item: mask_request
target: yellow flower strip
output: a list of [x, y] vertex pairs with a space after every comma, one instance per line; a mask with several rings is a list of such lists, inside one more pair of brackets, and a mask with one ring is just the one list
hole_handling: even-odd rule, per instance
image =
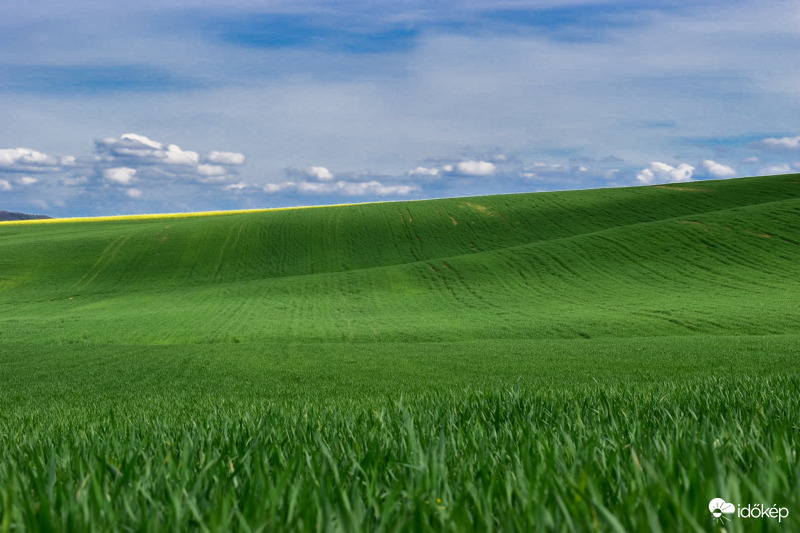
[[[34, 219], [5, 221], [0, 221], [0, 226], [9, 225], [52, 224], [74, 223], [85, 222], [111, 222], [141, 220], [170, 219], [212, 216], [234, 215], [248, 213], [256, 213], [318, 208], [325, 207], [339, 207], [365, 204], [350, 203], [345, 204], [286, 207], [242, 210], [214, 211], [179, 213], [124, 215], [88, 217]], [[375, 203], [384, 203], [382, 202], [372, 202]]]

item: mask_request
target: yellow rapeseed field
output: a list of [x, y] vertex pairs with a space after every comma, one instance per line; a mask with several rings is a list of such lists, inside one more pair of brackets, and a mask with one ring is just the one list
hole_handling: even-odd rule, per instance
[[[101, 216], [93, 217], [56, 218], [4, 221], [0, 221], [0, 225], [56, 224], [86, 222], [123, 221], [185, 218], [196, 217], [231, 215], [237, 214], [309, 209], [324, 207], [337, 207], [357, 205], [362, 205], [355, 203], [340, 204], [286, 207], [239, 210], [213, 211], [178, 213]], [[374, 203], [384, 203], [382, 202], [371, 202]]]

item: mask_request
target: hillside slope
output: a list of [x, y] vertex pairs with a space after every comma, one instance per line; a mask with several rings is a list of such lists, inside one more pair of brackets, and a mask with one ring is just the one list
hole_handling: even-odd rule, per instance
[[333, 342], [438, 341], [480, 339], [536, 339], [797, 333], [800, 322], [800, 177], [791, 175], [656, 186], [360, 205], [176, 219], [0, 225], [0, 339], [7, 342], [147, 344], [269, 342]]

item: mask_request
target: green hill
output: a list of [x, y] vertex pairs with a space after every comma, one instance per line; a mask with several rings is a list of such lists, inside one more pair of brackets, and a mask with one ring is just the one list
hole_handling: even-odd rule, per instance
[[5, 341], [161, 344], [244, 341], [293, 342], [348, 342], [575, 338], [796, 333], [800, 317], [800, 183], [795, 175], [660, 186], [361, 205], [176, 219], [0, 226], [0, 331]]

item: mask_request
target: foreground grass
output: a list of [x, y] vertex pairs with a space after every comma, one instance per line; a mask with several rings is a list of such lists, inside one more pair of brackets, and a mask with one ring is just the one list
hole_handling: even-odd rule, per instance
[[789, 520], [733, 519], [726, 531], [790, 531], [800, 526], [800, 465], [796, 456], [800, 442], [800, 380], [797, 336], [717, 337], [696, 336], [650, 339], [515, 341], [380, 345], [335, 344], [281, 345], [247, 344], [176, 346], [50, 346], [10, 345], [0, 360], [0, 379], [6, 386], [0, 398], [0, 525], [4, 530], [265, 531], [299, 530], [458, 531], [711, 531], [708, 501], [717, 496], [740, 504], [761, 503], [790, 508]]
[[0, 480], [0, 520], [3, 530], [287, 530], [346, 530], [413, 531], [425, 530], [710, 531], [713, 526], [707, 506], [710, 499], [722, 495], [731, 502], [776, 504], [792, 509], [785, 521], [733, 519], [727, 531], [788, 531], [800, 528], [800, 464], [798, 460], [800, 381], [797, 377], [734, 378], [709, 376], [706, 380], [645, 386], [604, 384], [540, 390], [494, 387], [483, 390], [417, 393], [396, 398], [334, 399], [328, 402], [236, 400], [210, 396], [203, 401], [181, 402], [180, 394], [125, 401], [87, 413], [87, 406], [52, 406], [0, 416]]

